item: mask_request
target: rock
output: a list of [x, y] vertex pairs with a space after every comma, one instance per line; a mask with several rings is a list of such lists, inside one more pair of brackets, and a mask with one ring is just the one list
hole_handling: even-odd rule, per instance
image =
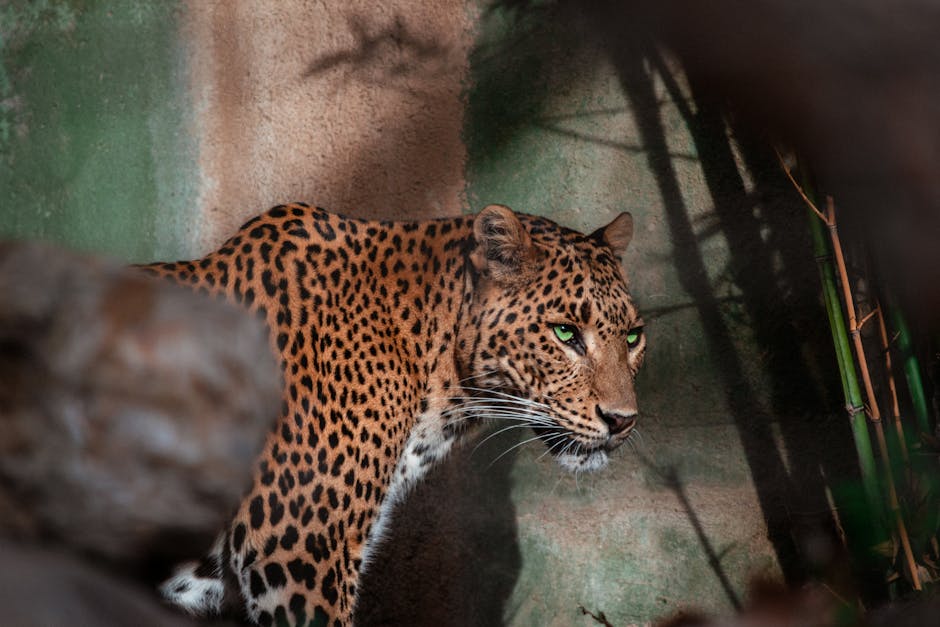
[[159, 553], [165, 561], [204, 550], [248, 486], [253, 461], [278, 411], [280, 388], [279, 371], [263, 323], [240, 309], [113, 263], [77, 255], [42, 244], [0, 244], [0, 534], [21, 538], [53, 538], [65, 546], [121, 563], [137, 563]]

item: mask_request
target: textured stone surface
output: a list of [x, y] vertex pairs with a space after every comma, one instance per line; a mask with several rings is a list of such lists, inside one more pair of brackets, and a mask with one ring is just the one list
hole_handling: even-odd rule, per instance
[[54, 538], [64, 545], [118, 562], [134, 564], [162, 554], [185, 555], [185, 551], [200, 551], [240, 498], [250, 479], [251, 463], [278, 407], [281, 384], [263, 324], [235, 308], [111, 263], [83, 257], [38, 244], [4, 244], [0, 249], [0, 485], [6, 514], [0, 517], [0, 530], [30, 538]]

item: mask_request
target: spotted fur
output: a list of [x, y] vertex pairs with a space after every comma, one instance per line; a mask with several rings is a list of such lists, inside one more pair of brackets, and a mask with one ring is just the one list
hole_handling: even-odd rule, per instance
[[281, 412], [258, 461], [250, 491], [206, 558], [183, 566], [161, 589], [166, 598], [195, 614], [215, 614], [234, 601], [256, 624], [351, 625], [360, 575], [396, 501], [466, 434], [487, 419], [530, 425], [563, 467], [573, 471], [594, 470], [606, 464], [609, 452], [631, 436], [637, 412], [633, 381], [645, 348], [642, 323], [630, 297], [619, 259], [632, 237], [632, 219], [626, 214], [589, 236], [493, 204], [475, 216], [419, 222], [377, 222], [345, 218], [301, 203], [276, 207], [247, 223], [217, 251], [197, 261], [149, 265], [146, 271], [240, 303], [266, 320], [285, 376]]

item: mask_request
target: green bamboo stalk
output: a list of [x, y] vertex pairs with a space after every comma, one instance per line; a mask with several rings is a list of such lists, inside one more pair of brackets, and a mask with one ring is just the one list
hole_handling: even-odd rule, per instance
[[932, 434], [926, 398], [920, 368], [914, 353], [910, 331], [903, 314], [895, 301], [892, 298], [889, 302], [889, 313], [892, 327], [897, 335], [897, 345], [909, 391], [918, 428], [923, 433]]
[[835, 275], [829, 242], [824, 232], [823, 225], [815, 213], [809, 209], [808, 213], [813, 244], [823, 290], [824, 300], [831, 328], [837, 361], [839, 368], [854, 441], [859, 461], [864, 492], [868, 501], [869, 509], [874, 515], [874, 526], [881, 530], [882, 501], [878, 482], [876, 465], [869, 431], [867, 426], [862, 395], [854, 365], [853, 355], [840, 300], [835, 282]]
[[922, 588], [917, 565], [914, 559], [907, 527], [902, 514], [893, 476], [893, 472], [879, 407], [872, 383], [860, 331], [866, 320], [870, 319], [877, 311], [872, 312], [860, 321], [858, 319], [837, 227], [833, 198], [827, 196], [826, 220], [839, 277], [839, 282], [842, 288], [844, 304], [847, 312], [848, 324], [854, 347], [854, 353], [864, 386], [867, 403], [866, 411], [875, 432], [883, 462], [889, 503], [912, 585], [919, 592]]

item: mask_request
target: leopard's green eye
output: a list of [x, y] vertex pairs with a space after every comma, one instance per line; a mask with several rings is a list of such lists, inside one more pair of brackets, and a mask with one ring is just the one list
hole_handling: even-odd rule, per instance
[[568, 343], [575, 339], [578, 330], [574, 326], [565, 324], [553, 325], [553, 330], [557, 338], [564, 343]]
[[627, 335], [627, 342], [629, 347], [631, 348], [635, 347], [638, 343], [642, 334], [642, 327], [637, 327], [630, 330]]

